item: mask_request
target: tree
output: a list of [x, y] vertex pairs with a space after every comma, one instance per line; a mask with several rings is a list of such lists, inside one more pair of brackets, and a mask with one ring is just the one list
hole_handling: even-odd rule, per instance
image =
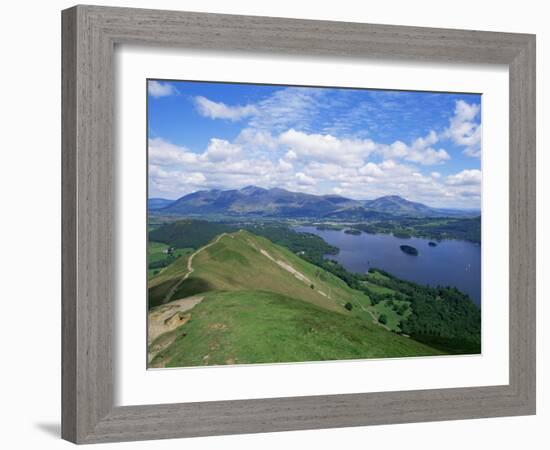
[[378, 319], [379, 323], [383, 324], [384, 325], [388, 324], [387, 323], [387, 316], [385, 314], [381, 314]]
[[397, 308], [397, 310], [396, 311], [398, 315], [402, 315], [406, 312], [408, 308], [407, 304], [403, 303]]
[[348, 301], [345, 305], [345, 308], [349, 311], [351, 311], [353, 309], [353, 305], [349, 302]]

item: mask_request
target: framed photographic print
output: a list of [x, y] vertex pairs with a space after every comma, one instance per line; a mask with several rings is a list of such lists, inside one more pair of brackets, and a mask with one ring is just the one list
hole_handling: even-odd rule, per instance
[[148, 279], [148, 359], [150, 368], [468, 354], [481, 354], [481, 94], [465, 94], [163, 80], [148, 80]]
[[245, 433], [528, 414], [535, 413], [535, 38], [531, 35], [84, 6], [63, 11], [63, 438], [81, 443]]

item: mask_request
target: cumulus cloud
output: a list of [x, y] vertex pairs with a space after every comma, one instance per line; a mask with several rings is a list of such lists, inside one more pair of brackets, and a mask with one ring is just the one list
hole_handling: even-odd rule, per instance
[[480, 185], [481, 181], [481, 171], [476, 169], [469, 170], [464, 170], [456, 174], [451, 175], [447, 176], [446, 181], [447, 185], [463, 186]]
[[401, 158], [406, 160], [424, 165], [435, 165], [443, 163], [451, 158], [445, 149], [435, 149], [431, 147], [439, 141], [437, 133], [432, 130], [427, 136], [416, 138], [409, 146], [401, 141], [396, 141], [391, 144], [376, 144], [376, 151], [385, 158], [397, 159]]
[[442, 136], [449, 138], [457, 145], [465, 147], [464, 154], [473, 157], [480, 157], [481, 153], [481, 141], [482, 125], [477, 121], [481, 108], [479, 104], [469, 104], [462, 100], [457, 100], [455, 107], [454, 116], [450, 119], [448, 128], [443, 132]]
[[241, 154], [242, 149], [241, 146], [233, 144], [224, 139], [211, 138], [207, 148], [202, 156], [200, 157], [206, 160], [216, 162], [220, 162], [232, 159], [234, 159]]
[[374, 163], [370, 162], [369, 162], [358, 170], [358, 173], [362, 175], [367, 175], [373, 177], [379, 177], [383, 175], [383, 171], [380, 167], [380, 166]]
[[431, 147], [438, 142], [439, 138], [436, 132], [432, 130], [426, 137], [420, 137], [413, 141], [413, 142], [406, 157], [405, 157], [408, 161], [417, 162], [424, 165], [433, 165], [440, 164], [450, 159], [450, 155], [443, 149], [435, 149]]
[[215, 102], [203, 96], [196, 96], [194, 99], [197, 110], [202, 116], [214, 119], [227, 119], [233, 121], [237, 121], [254, 114], [258, 111], [254, 105], [245, 105], [229, 106], [222, 102]]
[[351, 139], [339, 139], [329, 134], [310, 134], [291, 129], [279, 135], [278, 142], [289, 149], [291, 157], [295, 156], [305, 158], [311, 158], [317, 161], [322, 161], [337, 162], [344, 165], [353, 165], [360, 164], [375, 149], [375, 145], [371, 140]]
[[249, 148], [256, 149], [275, 149], [278, 144], [276, 139], [272, 135], [269, 131], [261, 130], [250, 128], [246, 128], [241, 130], [235, 142], [245, 145]]
[[[333, 192], [353, 198], [363, 199], [392, 194], [399, 195], [434, 206], [449, 207], [457, 206], [476, 207], [480, 193], [481, 171], [467, 170], [449, 175], [449, 149], [456, 153], [459, 145], [467, 155], [479, 155], [481, 130], [479, 123], [480, 106], [459, 101], [448, 124], [439, 122], [432, 127], [436, 129], [412, 139], [404, 139], [401, 135], [413, 136], [417, 129], [406, 129], [396, 140], [394, 134], [377, 132], [375, 126], [383, 121], [389, 128], [401, 131], [399, 120], [404, 120], [406, 111], [384, 117], [383, 113], [392, 105], [373, 108], [369, 100], [354, 113], [359, 117], [341, 116], [349, 103], [335, 104], [336, 100], [326, 95], [323, 89], [285, 88], [271, 92], [269, 96], [250, 104], [233, 105], [215, 101], [201, 96], [193, 98], [194, 106], [200, 115], [212, 119], [223, 119], [234, 122], [242, 121], [242, 126], [231, 125], [234, 138], [210, 133], [208, 143], [200, 150], [178, 146], [159, 138], [149, 140], [150, 184], [158, 192], [174, 198], [198, 189], [221, 188], [239, 188], [249, 184], [322, 194]], [[358, 130], [358, 119], [364, 126]], [[342, 120], [341, 124], [331, 122]]]
[[184, 164], [188, 164], [196, 162], [198, 158], [197, 154], [192, 153], [186, 148], [182, 146], [178, 146], [166, 141], [161, 138], [153, 138], [149, 140], [148, 151], [149, 163], [155, 165], [166, 166]]
[[278, 162], [278, 169], [281, 171], [286, 172], [291, 171], [293, 170], [293, 166], [291, 163], [284, 159], [280, 158]]
[[174, 95], [178, 93], [177, 89], [171, 84], [166, 82], [161, 82], [154, 80], [148, 80], [148, 94], [153, 97], [156, 98], [164, 97]]
[[182, 190], [194, 190], [202, 188], [202, 187], [207, 180], [204, 174], [196, 171], [186, 172], [175, 170], [166, 170], [163, 168], [153, 164], [149, 166], [149, 182], [151, 187], [161, 192], [172, 193]]
[[436, 150], [432, 148], [428, 148], [421, 151], [412, 150], [406, 159], [413, 162], [417, 162], [423, 165], [433, 165], [440, 164], [450, 159], [450, 155], [443, 149]]
[[376, 145], [376, 149], [377, 153], [381, 154], [385, 158], [402, 158], [406, 156], [409, 152], [409, 148], [406, 144], [401, 141], [396, 141], [390, 144], [380, 144]]
[[307, 178], [295, 179], [292, 163], [283, 160], [273, 161], [264, 156], [254, 157], [244, 153], [241, 146], [222, 139], [211, 139], [204, 151], [198, 153], [192, 152], [187, 148], [173, 144], [160, 138], [149, 139], [149, 180], [152, 191], [172, 198], [176, 198], [199, 189], [220, 188], [239, 188], [246, 185], [255, 184], [268, 187], [283, 186], [297, 186], [297, 180], [307, 184]]
[[310, 186], [316, 184], [316, 182], [314, 178], [307, 175], [302, 172], [298, 172], [295, 176], [296, 180], [297, 180], [298, 184], [304, 185], [308, 185]]
[[284, 156], [285, 159], [291, 161], [297, 159], [297, 154], [292, 150], [290, 150], [286, 152]]
[[364, 139], [338, 138], [329, 134], [311, 134], [291, 129], [280, 135], [278, 140], [280, 144], [290, 147], [291, 151], [298, 156], [312, 158], [318, 161], [337, 162], [346, 165], [355, 165], [363, 163], [371, 154], [381, 155], [385, 159], [403, 159], [425, 165], [434, 165], [443, 163], [451, 158], [445, 149], [435, 149], [430, 146], [438, 142], [437, 134], [432, 130], [426, 137], [416, 139], [409, 146], [401, 141], [396, 141], [390, 144], [377, 143], [370, 139]]

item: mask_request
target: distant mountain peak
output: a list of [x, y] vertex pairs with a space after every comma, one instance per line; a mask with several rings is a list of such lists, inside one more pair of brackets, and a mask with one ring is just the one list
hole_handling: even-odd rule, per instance
[[419, 216], [464, 215], [464, 213], [440, 210], [432, 208], [421, 203], [413, 202], [397, 195], [389, 195], [370, 200], [358, 201], [335, 194], [318, 195], [289, 191], [285, 189], [276, 187], [267, 189], [253, 185], [249, 185], [240, 189], [220, 190], [221, 189], [201, 190], [184, 196], [168, 204], [149, 208], [161, 210], [165, 213], [184, 216], [220, 215], [283, 218], [290, 218], [309, 217], [354, 220], [364, 220], [385, 218], [397, 216]]
[[245, 187], [244, 187], [239, 190], [239, 192], [246, 193], [252, 193], [265, 192], [268, 190], [267, 189], [253, 185], [249, 185]]
[[409, 201], [398, 195], [386, 195], [376, 198], [375, 200], [385, 199], [398, 200], [402, 200]]

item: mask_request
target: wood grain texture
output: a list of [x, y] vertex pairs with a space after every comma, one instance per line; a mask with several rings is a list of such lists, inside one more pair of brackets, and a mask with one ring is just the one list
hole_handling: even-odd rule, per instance
[[[71, 442], [85, 443], [246, 433], [529, 414], [535, 413], [535, 39], [533, 35], [320, 21], [85, 6], [79, 6], [63, 11], [62, 103], [63, 241], [62, 353], [63, 357], [62, 436]], [[113, 172], [115, 159], [113, 113], [113, 54], [115, 44], [141, 44], [179, 47], [204, 51], [260, 52], [274, 55], [321, 56], [352, 59], [377, 58], [419, 61], [506, 64], [510, 72], [510, 384], [503, 386], [301, 397], [160, 405], [113, 407], [112, 341], [113, 337], [114, 279], [113, 243], [115, 198]]]
[[76, 441], [76, 424], [75, 420], [77, 407], [76, 396], [76, 363], [77, 357], [76, 310], [77, 306], [76, 275], [77, 260], [76, 255], [76, 211], [77, 207], [76, 198], [76, 110], [76, 63], [77, 59], [75, 26], [76, 22], [76, 10], [72, 9], [62, 15], [62, 33], [64, 37], [62, 45], [62, 194], [62, 329], [62, 435], [67, 439]]

